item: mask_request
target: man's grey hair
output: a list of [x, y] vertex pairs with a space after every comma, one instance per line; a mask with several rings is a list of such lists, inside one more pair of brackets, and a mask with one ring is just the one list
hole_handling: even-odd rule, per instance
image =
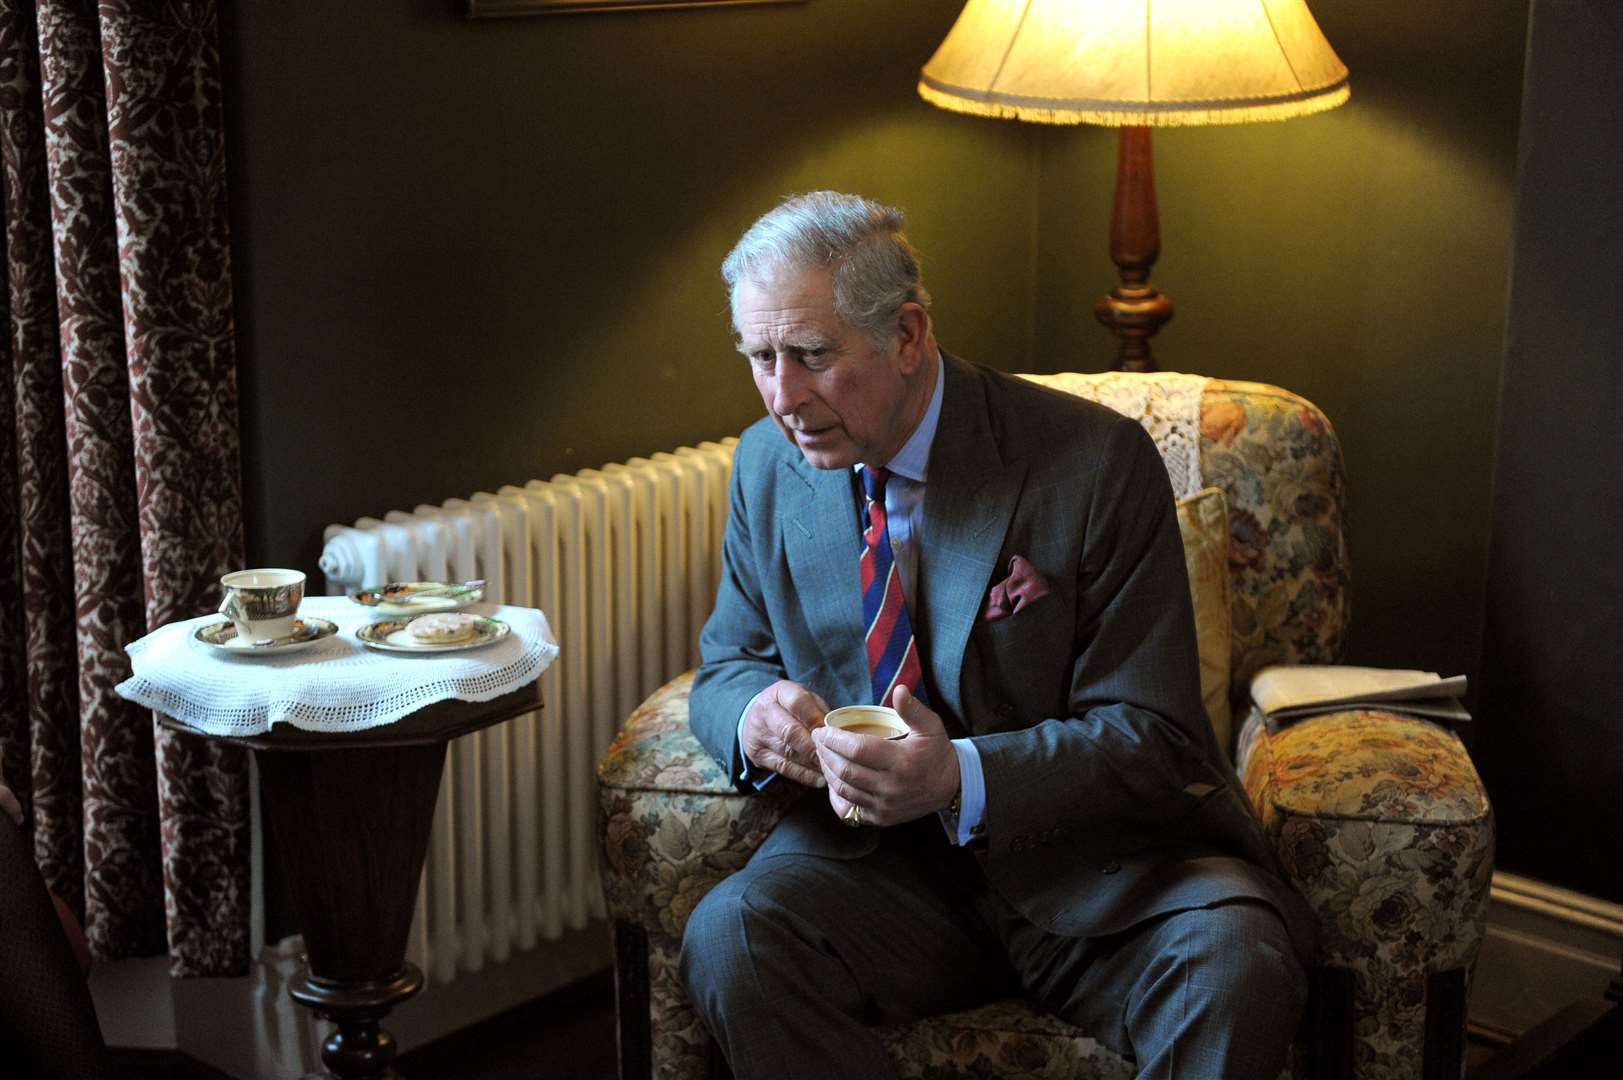
[[720, 267], [732, 303], [742, 282], [762, 283], [782, 271], [799, 272], [822, 267], [833, 268], [834, 311], [847, 324], [867, 334], [876, 347], [883, 347], [895, 331], [894, 315], [906, 301], [917, 303], [928, 311], [930, 297], [922, 283], [917, 254], [903, 231], [905, 220], [901, 211], [858, 196], [829, 191], [819, 191], [789, 197], [756, 221], [743, 235]]

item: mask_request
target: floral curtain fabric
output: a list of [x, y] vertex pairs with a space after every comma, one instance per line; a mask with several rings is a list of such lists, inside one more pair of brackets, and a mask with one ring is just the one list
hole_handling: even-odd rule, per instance
[[168, 950], [177, 975], [225, 974], [246, 969], [249, 898], [247, 768], [242, 752], [156, 728], [153, 715], [118, 698], [111, 688], [129, 674], [124, 645], [158, 625], [213, 609], [219, 575], [242, 565], [241, 494], [217, 13], [213, 0], [0, 0], [0, 163], [4, 187], [5, 333], [0, 344], [0, 771], [28, 811], [37, 857], [50, 887], [80, 914], [94, 955], [106, 960]]

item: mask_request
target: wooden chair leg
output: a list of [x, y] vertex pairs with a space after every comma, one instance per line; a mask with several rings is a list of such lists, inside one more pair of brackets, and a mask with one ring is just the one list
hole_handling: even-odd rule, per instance
[[1319, 966], [1312, 974], [1308, 1011], [1307, 1073], [1309, 1080], [1351, 1080], [1353, 1065], [1354, 1022], [1353, 1007], [1355, 976], [1351, 970], [1329, 966]]
[[[1315, 970], [1309, 1003], [1308, 1068], [1309, 1080], [1348, 1080], [1353, 1074], [1354, 1016], [1354, 974], [1349, 970], [1326, 966]], [[1457, 1080], [1462, 1073], [1466, 1001], [1466, 973], [1463, 967], [1436, 973], [1428, 977], [1422, 1072], [1423, 1080]]]
[[650, 1080], [652, 1069], [648, 937], [645, 930], [631, 923], [615, 921], [614, 928], [616, 1007], [618, 1033], [619, 1080]]
[[1427, 980], [1426, 1012], [1423, 1059], [1423, 1080], [1456, 1080], [1461, 1076], [1465, 1049], [1464, 1036], [1467, 1002], [1467, 981], [1464, 967], [1433, 973]]

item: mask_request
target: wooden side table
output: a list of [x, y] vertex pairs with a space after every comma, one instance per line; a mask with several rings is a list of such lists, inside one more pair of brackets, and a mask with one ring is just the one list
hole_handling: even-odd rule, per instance
[[398, 1077], [391, 1066], [396, 1053], [395, 1039], [379, 1023], [392, 1007], [414, 995], [423, 985], [422, 971], [404, 958], [449, 740], [541, 708], [539, 681], [487, 702], [441, 701], [423, 708], [394, 723], [357, 732], [319, 734], [280, 724], [262, 736], [212, 737], [163, 716], [164, 726], [250, 748], [255, 754], [262, 783], [264, 813], [275, 836], [306, 945], [307, 965], [302, 979], [289, 989], [294, 1000], [336, 1023], [337, 1029], [323, 1044], [322, 1059], [329, 1075], [339, 1080]]

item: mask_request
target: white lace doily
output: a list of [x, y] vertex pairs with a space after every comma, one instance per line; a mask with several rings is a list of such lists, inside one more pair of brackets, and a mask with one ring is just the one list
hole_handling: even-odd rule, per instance
[[363, 646], [354, 635], [354, 628], [369, 621], [368, 610], [343, 597], [306, 597], [299, 613], [335, 622], [338, 633], [304, 649], [277, 656], [232, 656], [193, 639], [197, 627], [220, 620], [218, 615], [172, 623], [127, 646], [134, 674], [115, 688], [122, 697], [151, 708], [207, 734], [242, 737], [263, 734], [281, 722], [308, 731], [354, 731], [390, 724], [425, 706], [443, 700], [488, 701], [536, 680], [558, 654], [558, 645], [543, 613], [538, 609], [484, 604], [470, 610], [499, 619], [512, 627], [507, 638], [483, 648], [418, 656], [376, 652]]
[[1171, 372], [1144, 373], [1106, 372], [1092, 373], [1024, 374], [1022, 378], [1108, 406], [1119, 413], [1137, 419], [1153, 438], [1167, 468], [1175, 498], [1185, 498], [1202, 488], [1200, 461], [1200, 426], [1201, 400], [1209, 377]]

